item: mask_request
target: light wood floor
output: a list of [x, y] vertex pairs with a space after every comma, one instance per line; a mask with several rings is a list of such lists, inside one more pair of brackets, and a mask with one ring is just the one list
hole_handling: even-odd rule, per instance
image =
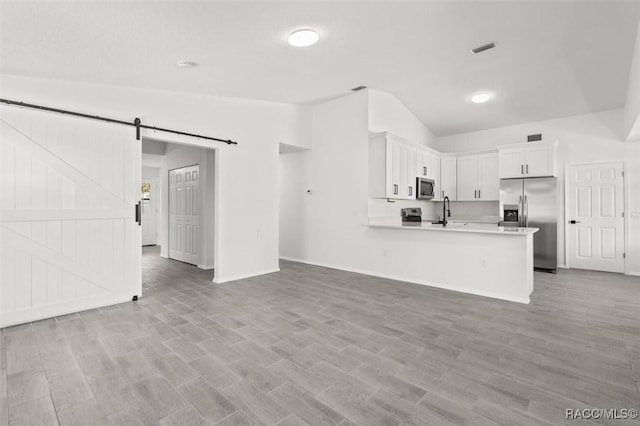
[[[185, 264], [160, 258], [155, 248], [144, 249], [144, 298], [138, 301], [0, 330], [0, 425], [145, 425], [154, 424], [169, 425], [426, 425], [459, 424], [488, 425], [593, 424], [587, 421], [564, 420], [566, 408], [640, 408], [640, 279], [612, 274], [562, 270], [558, 275], [536, 273], [531, 305], [522, 305], [367, 276], [282, 261], [280, 273], [219, 285], [210, 283], [211, 274]], [[619, 420], [609, 424], [638, 424]]]

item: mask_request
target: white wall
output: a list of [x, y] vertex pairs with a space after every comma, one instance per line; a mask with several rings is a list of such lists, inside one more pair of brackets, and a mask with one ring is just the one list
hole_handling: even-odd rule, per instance
[[159, 167], [147, 167], [143, 166], [142, 168], [141, 177], [144, 178], [157, 178], [161, 175], [159, 175], [160, 171]]
[[627, 88], [627, 93], [625, 107], [624, 134], [625, 139], [629, 140], [640, 141], [640, 24], [637, 33], [631, 68]]
[[[369, 112], [370, 104], [367, 91], [361, 91], [312, 107], [312, 147], [310, 151], [280, 155], [281, 222], [280, 251], [281, 257], [316, 264], [380, 275], [411, 279], [402, 275], [400, 249], [404, 237], [402, 232], [378, 232], [368, 226], [368, 216], [400, 216], [400, 208], [407, 206], [423, 206], [427, 217], [432, 216], [434, 203], [423, 201], [399, 201], [391, 204], [384, 200], [368, 200], [368, 172]], [[376, 128], [375, 131], [388, 130], [405, 138], [415, 140], [418, 133], [427, 134], [423, 128], [419, 133], [403, 132], [398, 123], [414, 121], [409, 117], [396, 116], [394, 120], [387, 120], [391, 128]]]
[[389, 132], [416, 143], [431, 147], [434, 147], [435, 137], [431, 131], [409, 110], [392, 94], [368, 89], [368, 127], [371, 132]]
[[602, 112], [486, 130], [437, 138], [436, 146], [440, 151], [459, 152], [472, 150], [493, 149], [498, 145], [525, 142], [527, 134], [542, 133], [544, 140], [558, 140], [558, 175], [560, 204], [558, 249], [560, 266], [565, 264], [564, 218], [564, 164], [610, 161], [626, 161], [628, 166], [627, 173], [628, 188], [626, 192], [629, 196], [627, 214], [629, 226], [626, 233], [629, 245], [627, 253], [627, 265], [630, 273], [640, 274], [640, 144], [624, 142], [623, 133], [624, 110], [619, 109]]
[[300, 142], [308, 138], [308, 109], [292, 105], [119, 87], [2, 75], [0, 81], [0, 88], [4, 98], [129, 120], [137, 116], [146, 124], [171, 128], [238, 141], [239, 145], [233, 146], [196, 139], [149, 131], [144, 131], [143, 136], [172, 142], [191, 143], [199, 146], [220, 149], [216, 154], [218, 211], [216, 215], [217, 248], [215, 252], [215, 281], [221, 282], [278, 270], [278, 142], [294, 145], [306, 145]]
[[204, 269], [214, 269], [214, 251], [215, 235], [214, 231], [215, 217], [214, 205], [215, 195], [215, 163], [214, 150], [174, 144], [168, 144], [164, 155], [161, 160], [160, 175], [160, 187], [163, 194], [160, 198], [159, 241], [161, 248], [161, 257], [169, 258], [169, 200], [168, 191], [169, 185], [168, 178], [170, 170], [198, 164], [200, 177], [201, 211], [201, 218], [200, 222], [202, 239], [201, 237], [200, 258], [198, 266]]

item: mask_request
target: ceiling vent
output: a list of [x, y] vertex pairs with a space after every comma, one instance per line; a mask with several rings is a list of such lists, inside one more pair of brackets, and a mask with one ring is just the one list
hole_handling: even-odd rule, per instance
[[488, 44], [472, 49], [471, 50], [472, 53], [477, 54], [483, 52], [487, 50], [493, 49], [495, 46], [495, 42], [494, 44], [493, 42]]
[[361, 85], [362, 86], [358, 86], [351, 89], [353, 91], [359, 91], [367, 88], [367, 86]]
[[542, 134], [533, 134], [527, 136], [527, 142], [531, 142], [540, 141], [542, 140]]

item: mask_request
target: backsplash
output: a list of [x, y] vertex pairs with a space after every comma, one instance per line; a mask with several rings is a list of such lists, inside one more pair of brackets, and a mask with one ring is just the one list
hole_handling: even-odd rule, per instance
[[[451, 220], [462, 220], [488, 222], [496, 223], [500, 221], [499, 208], [499, 201], [451, 201]], [[435, 202], [435, 214], [439, 219], [442, 215], [442, 202]]]
[[435, 205], [439, 204], [441, 209], [443, 204], [434, 202], [422, 200], [394, 200], [393, 202], [389, 202], [385, 199], [368, 199], [368, 214], [370, 218], [391, 217], [401, 217], [401, 208], [414, 207], [420, 207], [422, 210], [422, 218], [431, 219], [435, 218], [437, 209]]

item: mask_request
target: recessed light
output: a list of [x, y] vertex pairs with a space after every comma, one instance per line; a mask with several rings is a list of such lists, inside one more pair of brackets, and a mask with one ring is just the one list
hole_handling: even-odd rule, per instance
[[478, 104], [480, 103], [484, 103], [491, 99], [491, 95], [487, 93], [477, 93], [471, 97], [471, 101]]
[[310, 46], [314, 44], [319, 40], [319, 36], [317, 32], [311, 29], [301, 29], [293, 32], [289, 35], [288, 40], [289, 44], [296, 47], [305, 47]]
[[176, 62], [177, 67], [183, 69], [192, 68], [196, 66], [196, 63], [189, 61], [182, 60]]

